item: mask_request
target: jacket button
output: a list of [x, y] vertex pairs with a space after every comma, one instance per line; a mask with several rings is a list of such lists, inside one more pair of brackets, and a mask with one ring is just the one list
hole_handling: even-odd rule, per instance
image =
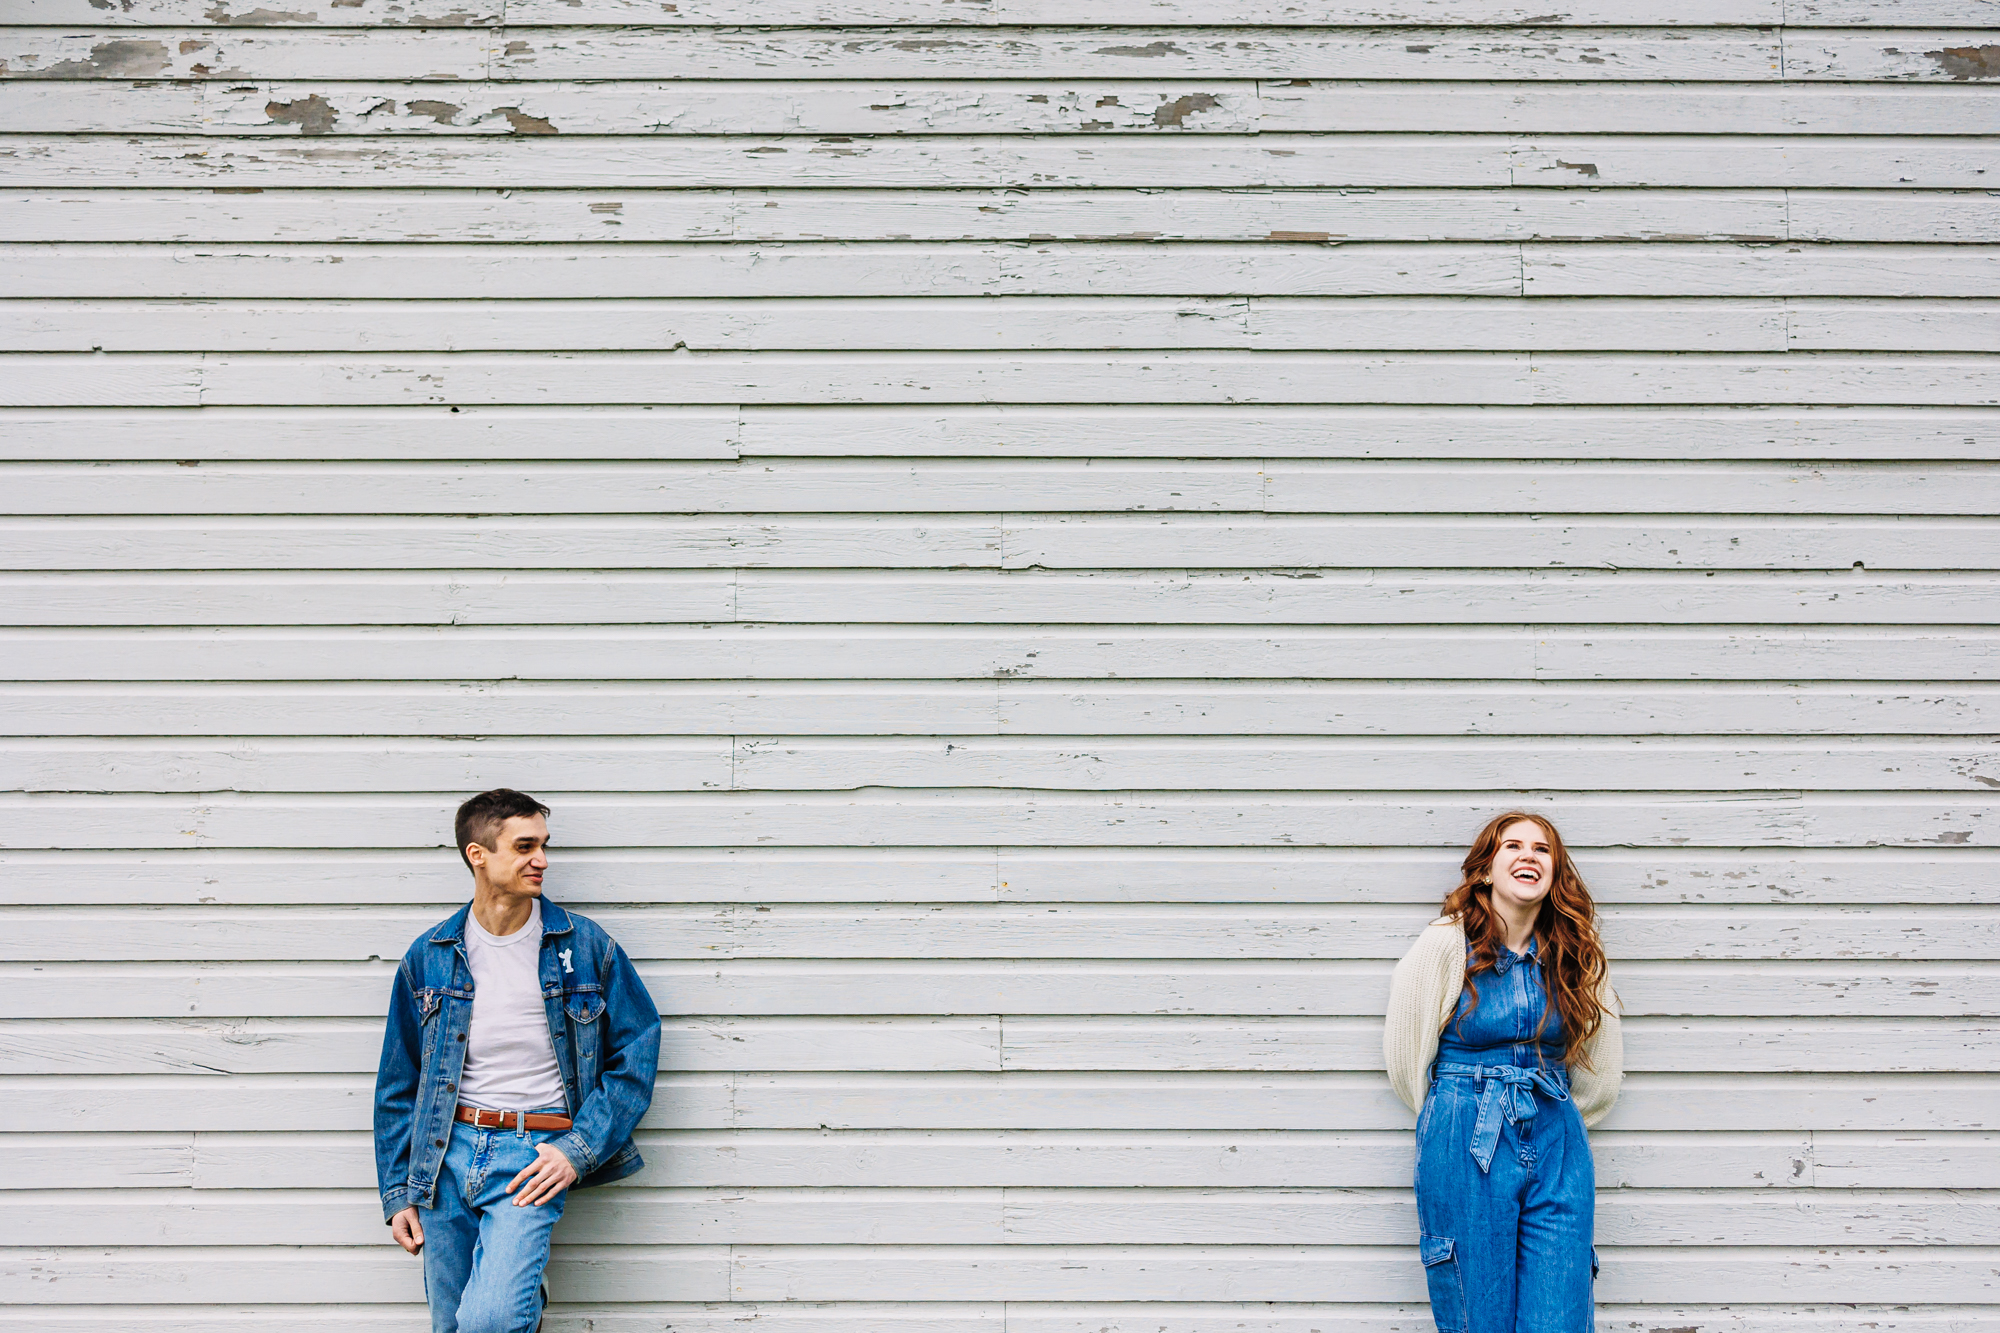
[[434, 1140], [434, 1146], [443, 1147], [445, 1146], [445, 1141], [440, 1139], [438, 1140]]
[[456, 1040], [460, 1042], [466, 1041], [465, 1034], [461, 1033], [456, 1035]]
[[455, 1083], [448, 1083], [446, 1089], [446, 1090], [455, 1092], [456, 1088]]

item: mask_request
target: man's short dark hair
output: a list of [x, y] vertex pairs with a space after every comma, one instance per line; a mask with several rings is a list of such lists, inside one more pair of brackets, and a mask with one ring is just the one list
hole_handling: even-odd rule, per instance
[[454, 824], [457, 847], [470, 870], [472, 864], [464, 849], [475, 841], [490, 851], [497, 850], [500, 830], [509, 818], [549, 815], [549, 809], [531, 796], [513, 789], [499, 788], [477, 794], [461, 804], [457, 811]]

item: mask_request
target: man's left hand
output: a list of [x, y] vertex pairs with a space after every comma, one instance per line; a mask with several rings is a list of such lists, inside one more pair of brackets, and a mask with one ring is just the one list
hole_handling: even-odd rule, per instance
[[551, 1202], [579, 1179], [576, 1169], [565, 1154], [550, 1144], [544, 1143], [537, 1147], [537, 1160], [519, 1173], [506, 1188], [506, 1193], [513, 1194], [518, 1188], [521, 1192], [513, 1201], [516, 1206], [531, 1206]]

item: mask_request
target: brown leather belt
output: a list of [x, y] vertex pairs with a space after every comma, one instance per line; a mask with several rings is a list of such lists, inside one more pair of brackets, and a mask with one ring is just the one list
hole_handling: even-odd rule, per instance
[[569, 1117], [560, 1115], [491, 1110], [458, 1105], [455, 1112], [456, 1121], [480, 1128], [497, 1129], [511, 1128], [541, 1131], [565, 1131], [571, 1129], [573, 1123]]

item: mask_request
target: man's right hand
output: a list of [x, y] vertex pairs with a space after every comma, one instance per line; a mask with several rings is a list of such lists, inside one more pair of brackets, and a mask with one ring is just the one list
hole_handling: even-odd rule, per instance
[[418, 1210], [414, 1205], [397, 1212], [391, 1220], [391, 1230], [393, 1238], [407, 1252], [414, 1255], [419, 1253], [424, 1241]]

